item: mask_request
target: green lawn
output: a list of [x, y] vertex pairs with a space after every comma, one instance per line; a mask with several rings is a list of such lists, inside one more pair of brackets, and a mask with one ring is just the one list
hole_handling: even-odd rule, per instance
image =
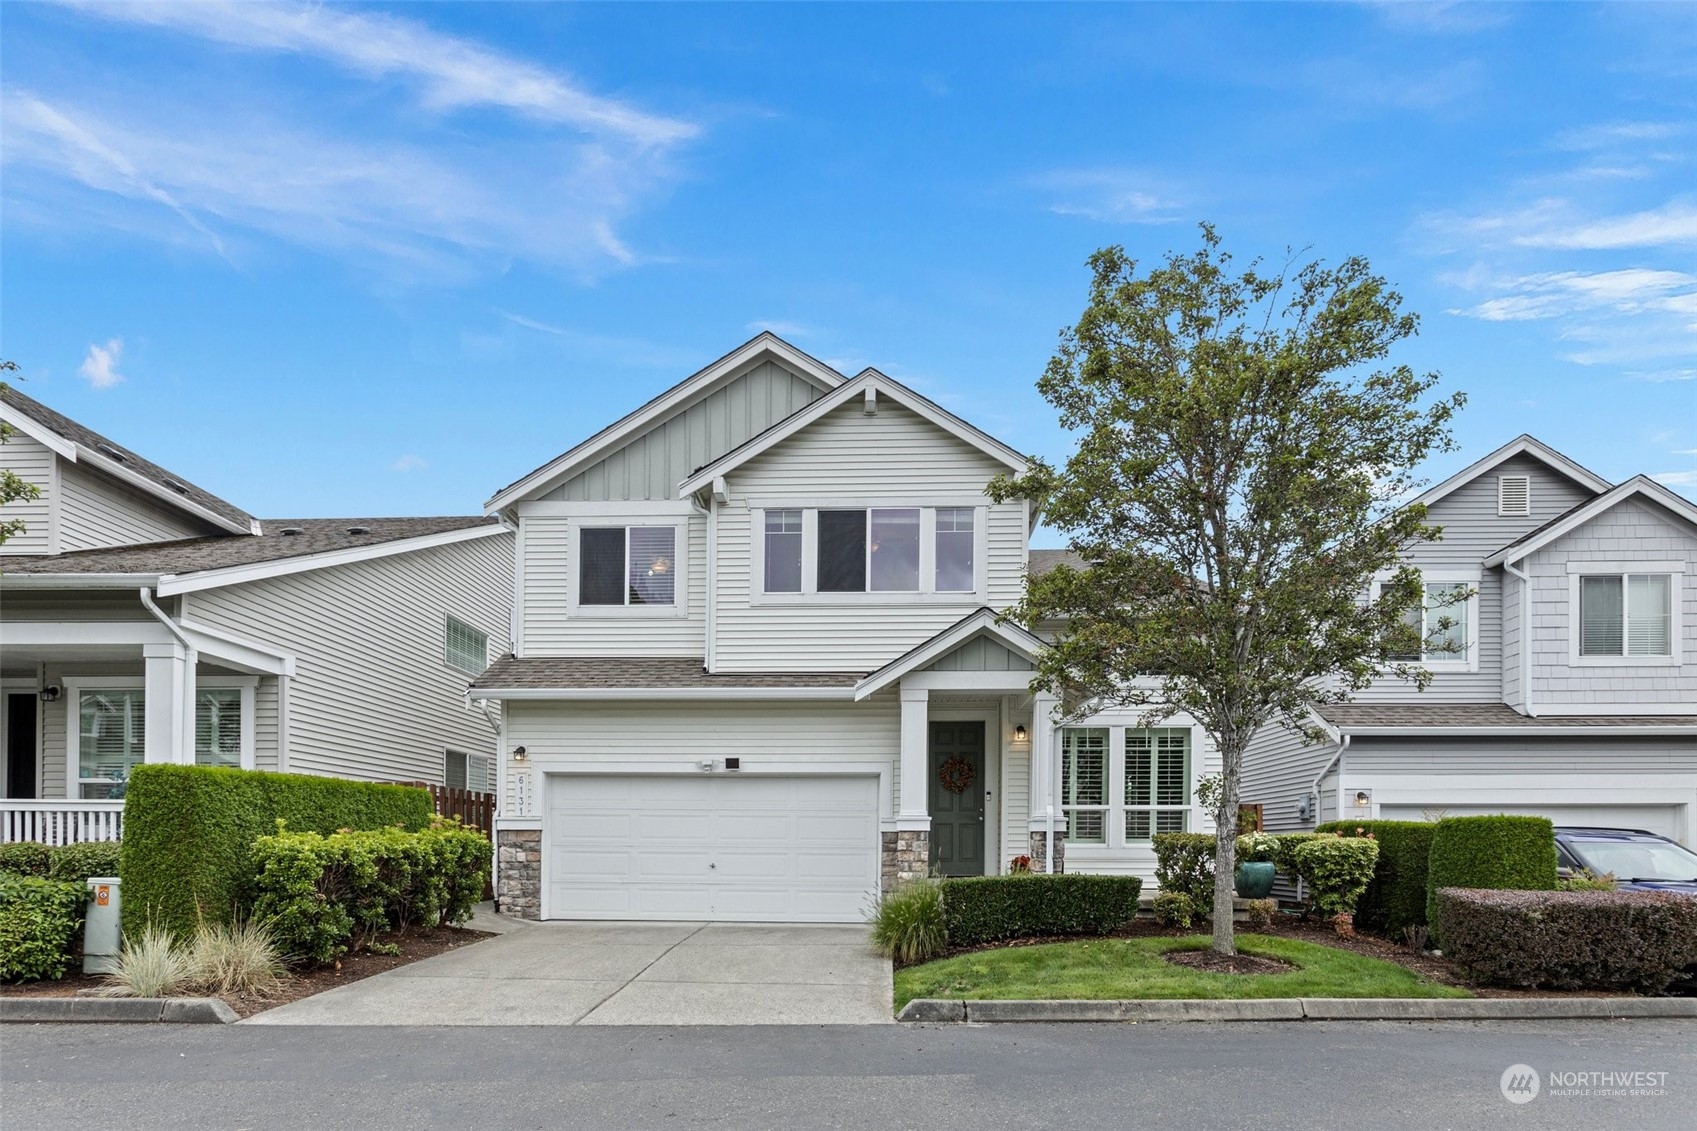
[[1161, 956], [1168, 950], [1206, 948], [1207, 937], [1119, 939], [1100, 938], [976, 952], [906, 968], [894, 974], [896, 1010], [916, 998], [1025, 1000], [1029, 999], [1190, 999], [1323, 997], [1400, 998], [1469, 997], [1466, 991], [1432, 982], [1396, 964], [1339, 949], [1285, 938], [1240, 934], [1236, 942], [1241, 952], [1284, 959], [1299, 968], [1277, 975], [1233, 975], [1209, 973], [1170, 964]]

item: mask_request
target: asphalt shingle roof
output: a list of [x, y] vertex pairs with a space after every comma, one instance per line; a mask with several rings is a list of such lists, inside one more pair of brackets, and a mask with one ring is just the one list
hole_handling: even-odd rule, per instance
[[839, 672], [707, 673], [699, 660], [693, 658], [617, 657], [508, 657], [499, 659], [470, 685], [472, 690], [509, 689], [624, 689], [853, 688], [864, 672]]
[[1689, 726], [1697, 730], [1697, 715], [1580, 715], [1528, 717], [1501, 703], [1352, 703], [1329, 705], [1318, 708], [1318, 713], [1329, 723], [1345, 731], [1370, 728], [1511, 728], [1533, 730], [1555, 727], [1596, 727]]
[[1048, 572], [1063, 564], [1075, 570], [1081, 570], [1087, 567], [1084, 559], [1075, 551], [1068, 549], [1031, 549], [1029, 553], [1028, 572], [1033, 576], [1038, 576]]
[[200, 488], [129, 449], [61, 414], [8, 385], [4, 390], [3, 399], [6, 404], [59, 436], [117, 461], [126, 469], [151, 481], [185, 500], [245, 527], [251, 524], [254, 517], [230, 503]]
[[186, 574], [233, 566], [248, 565], [498, 524], [498, 520], [479, 516], [447, 516], [441, 517], [303, 519], [266, 519], [262, 535], [227, 535], [71, 552], [66, 554], [0, 557], [0, 575], [96, 574]]

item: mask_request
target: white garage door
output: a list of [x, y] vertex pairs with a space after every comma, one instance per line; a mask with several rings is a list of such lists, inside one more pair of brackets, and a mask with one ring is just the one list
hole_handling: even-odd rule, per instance
[[1545, 816], [1559, 826], [1583, 826], [1642, 829], [1678, 840], [1685, 835], [1684, 805], [1530, 806], [1503, 805], [1499, 806], [1463, 805], [1459, 806], [1435, 804], [1430, 806], [1381, 806], [1381, 818], [1389, 820], [1423, 820], [1436, 811], [1445, 816], [1462, 816], [1498, 814]]
[[609, 919], [862, 922], [878, 887], [878, 779], [869, 776], [569, 775], [549, 776], [546, 819], [547, 917], [565, 919]]

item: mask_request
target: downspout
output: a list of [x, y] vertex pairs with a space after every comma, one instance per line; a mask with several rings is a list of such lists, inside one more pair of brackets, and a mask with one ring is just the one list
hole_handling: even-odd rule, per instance
[[[1316, 826], [1322, 822], [1320, 808], [1320, 783], [1335, 767], [1339, 771], [1338, 794], [1338, 818], [1342, 821], [1343, 813], [1342, 765], [1345, 753], [1349, 747], [1352, 735], [1344, 734], [1339, 737], [1339, 747], [1336, 753], [1311, 783], [1309, 794], [1314, 798], [1313, 809]], [[1296, 886], [1298, 901], [1304, 900], [1304, 883], [1299, 875]]]
[[1530, 578], [1526, 573], [1511, 562], [1505, 561], [1503, 565], [1506, 572], [1518, 579], [1520, 591], [1519, 641], [1521, 696], [1525, 716], [1536, 718], [1538, 714], [1533, 702], [1530, 674], [1531, 630], [1530, 607]]
[[[141, 603], [146, 610], [163, 625], [185, 650], [188, 678], [193, 682], [198, 664], [198, 652], [180, 626], [154, 602], [151, 589], [142, 586], [138, 591]], [[195, 713], [195, 703], [191, 694], [180, 707], [178, 733], [190, 744], [194, 743]]]

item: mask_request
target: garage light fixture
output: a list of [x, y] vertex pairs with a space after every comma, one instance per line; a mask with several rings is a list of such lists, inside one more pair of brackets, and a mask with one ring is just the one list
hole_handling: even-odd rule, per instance
[[526, 748], [522, 745], [515, 748], [512, 753], [512, 758], [514, 762], [523, 763], [528, 761], [528, 756]]
[[1371, 791], [1365, 790], [1359, 790], [1354, 797], [1354, 803], [1357, 808], [1365, 808], [1370, 806], [1372, 801], [1372, 795]]

